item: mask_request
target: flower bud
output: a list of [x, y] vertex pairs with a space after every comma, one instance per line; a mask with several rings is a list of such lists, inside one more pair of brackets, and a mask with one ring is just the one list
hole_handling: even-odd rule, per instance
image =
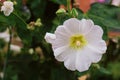
[[59, 17], [59, 15], [64, 15], [66, 12], [66, 10], [62, 8], [61, 8], [57, 10], [56, 13]]
[[42, 25], [41, 20], [42, 19], [38, 18], [35, 23], [35, 26], [41, 26]]
[[77, 17], [78, 15], [78, 13], [76, 9], [74, 8], [73, 8], [70, 13], [71, 16], [73, 17]]
[[35, 28], [35, 22], [31, 21], [33, 22], [31, 22], [27, 25], [27, 29], [32, 30], [36, 29]]
[[16, 5], [17, 5], [17, 1], [13, 1], [13, 4]]

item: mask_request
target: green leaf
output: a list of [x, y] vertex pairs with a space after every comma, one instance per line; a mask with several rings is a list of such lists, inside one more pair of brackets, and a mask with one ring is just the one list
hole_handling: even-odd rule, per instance
[[10, 14], [12, 15], [6, 16], [5, 15], [0, 13], [0, 30], [1, 32], [5, 31], [8, 26], [13, 26], [17, 23], [14, 21], [14, 15]]
[[13, 75], [11, 79], [14, 80], [18, 80], [18, 76], [16, 75], [14, 75], [14, 77]]
[[[111, 73], [112, 73], [114, 80], [119, 80], [120, 78], [120, 70], [119, 72], [120, 68], [120, 62], [116, 61], [117, 62], [112, 62], [108, 64], [108, 68]], [[113, 65], [114, 65], [114, 66], [113, 67]]]
[[101, 21], [101, 23], [105, 26], [109, 28], [113, 28], [120, 29], [120, 7], [116, 7], [111, 5], [102, 4], [98, 3], [96, 3], [92, 5], [90, 11], [89, 9], [88, 15], [90, 18], [97, 19], [100, 21]]
[[[47, 2], [47, 0], [28, 0], [27, 3], [29, 6], [30, 4], [29, 8], [33, 11], [31, 13], [33, 14], [34, 18], [38, 18], [38, 17], [42, 18], [44, 16]], [[32, 18], [33, 18], [33, 17], [32, 16]]]
[[4, 14], [0, 14], [0, 23], [3, 23], [7, 21], [7, 18], [6, 20], [5, 16], [2, 15]]
[[107, 75], [111, 75], [111, 72], [106, 69], [102, 67], [99, 69], [100, 72]]
[[28, 29], [27, 30], [27, 25], [25, 21], [24, 23], [24, 20], [15, 13], [12, 14], [15, 16], [16, 23], [16, 27], [18, 35], [18, 36], [22, 39], [23, 43], [27, 44], [31, 43], [32, 39], [32, 35]]
[[51, 71], [51, 80], [76, 80], [76, 76], [75, 76], [74, 72], [64, 69], [66, 68], [62, 68], [58, 67], [60, 68], [53, 68]]
[[67, 0], [50, 0], [58, 4], [62, 4], [67, 5]]

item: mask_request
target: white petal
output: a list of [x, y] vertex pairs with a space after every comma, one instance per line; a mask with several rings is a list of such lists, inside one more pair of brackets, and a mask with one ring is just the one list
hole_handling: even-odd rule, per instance
[[63, 46], [61, 47], [60, 47], [54, 50], [54, 56], [57, 57], [58, 56], [63, 52], [68, 49], [68, 46]]
[[12, 45], [14, 44], [10, 45], [10, 49], [16, 52], [20, 52], [21, 51], [21, 47], [20, 47], [16, 45]]
[[1, 11], [4, 11], [5, 9], [5, 7], [3, 6], [1, 6]]
[[88, 46], [89, 48], [97, 53], [102, 54], [106, 52], [107, 48], [106, 44], [104, 40], [101, 40], [97, 41], [93, 43], [88, 43]]
[[9, 1], [4, 1], [3, 5], [7, 6], [10, 5], [8, 6], [13, 6], [13, 2]]
[[7, 43], [9, 40], [10, 35], [6, 32], [1, 32], [0, 34], [0, 38], [4, 39]]
[[90, 47], [93, 51], [97, 51], [96, 52], [101, 54], [106, 52], [107, 46], [106, 48], [106, 44], [104, 40], [102, 40], [103, 31], [101, 27], [97, 25], [95, 25], [93, 29], [92, 27], [92, 29], [88, 34], [84, 35]]
[[10, 12], [6, 11], [4, 11], [4, 15], [6, 16], [9, 16], [10, 14]]
[[101, 27], [97, 25], [95, 25], [85, 36], [85, 37], [89, 43], [94, 43], [94, 42], [102, 39], [103, 31]]
[[0, 34], [0, 38], [5, 38], [9, 37], [9, 34], [5, 32], [1, 32]]
[[52, 44], [52, 46], [53, 50], [54, 50], [61, 47], [66, 46], [68, 46], [68, 42], [61, 39], [59, 39], [57, 38]]
[[[70, 49], [66, 47], [66, 48], [62, 50], [61, 48], [61, 50], [58, 54], [57, 52], [57, 56], [54, 57], [59, 61], [64, 61], [66, 58], [67, 60], [67, 58], [70, 54], [74, 54], [76, 52], [72, 53], [74, 51]], [[54, 52], [54, 54], [55, 54], [55, 53]]]
[[86, 19], [82, 19], [80, 22], [80, 32], [83, 34], [88, 34], [86, 33], [90, 32], [94, 25], [93, 21], [89, 19], [88, 20]]
[[56, 38], [53, 44], [53, 49], [55, 49], [69, 44], [69, 42], [70, 34], [68, 33], [67, 32], [64, 27], [65, 26], [59, 26], [55, 32]]
[[76, 63], [76, 69], [81, 72], [88, 70], [91, 64], [91, 60], [89, 60], [89, 59], [85, 54], [84, 50], [80, 50], [77, 54]]
[[79, 29], [80, 31], [80, 21], [79, 20], [75, 18], [71, 18], [71, 19], [66, 20], [63, 25], [71, 32], [75, 34], [76, 34], [80, 33]]
[[59, 39], [59, 35], [61, 35], [60, 38], [61, 36], [66, 37], [70, 37], [72, 34], [72, 32], [68, 31], [70, 30], [65, 27], [67, 26], [60, 25], [62, 26], [58, 26], [55, 32], [55, 34]]
[[92, 63], [96, 63], [100, 61], [102, 57], [102, 54], [98, 54], [98, 53], [87, 46], [84, 48], [84, 56], [85, 54], [88, 59], [89, 57], [89, 59]]
[[64, 61], [64, 63], [65, 67], [69, 70], [75, 71], [76, 69], [75, 65], [76, 61], [76, 57], [78, 57], [75, 55], [78, 55], [74, 52], [76, 51], [71, 51], [73, 52], [70, 52]]
[[44, 37], [47, 42], [49, 43], [53, 43], [56, 38], [55, 34], [50, 33], [46, 33], [45, 37]]

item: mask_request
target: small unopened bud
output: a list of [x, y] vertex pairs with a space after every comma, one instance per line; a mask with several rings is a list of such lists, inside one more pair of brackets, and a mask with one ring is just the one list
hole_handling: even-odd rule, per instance
[[70, 13], [71, 16], [73, 17], [77, 17], [78, 15], [78, 13], [76, 9], [74, 8], [73, 8]]
[[42, 19], [38, 18], [35, 23], [35, 26], [41, 26], [42, 25], [41, 20]]
[[66, 12], [66, 10], [62, 8], [61, 8], [57, 10], [56, 13], [58, 15], [64, 15]]
[[17, 5], [17, 2], [15, 1], [12, 2], [14, 3], [12, 4]]
[[27, 25], [27, 29], [32, 30], [36, 29], [35, 28], [35, 22], [31, 22]]

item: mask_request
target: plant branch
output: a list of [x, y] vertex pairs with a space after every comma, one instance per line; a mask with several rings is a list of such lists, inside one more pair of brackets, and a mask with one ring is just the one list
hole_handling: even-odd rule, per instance
[[71, 0], [67, 0], [67, 9], [69, 14], [71, 9], [70, 7], [71, 5]]
[[3, 74], [3, 79], [1, 80], [6, 80], [7, 73], [6, 69], [7, 69], [8, 60], [10, 53], [10, 47], [12, 39], [12, 29], [10, 25], [9, 27], [9, 33], [10, 35], [9, 39], [10, 39], [8, 43], [8, 48], [6, 56], [4, 65], [3, 72], [4, 76]]

